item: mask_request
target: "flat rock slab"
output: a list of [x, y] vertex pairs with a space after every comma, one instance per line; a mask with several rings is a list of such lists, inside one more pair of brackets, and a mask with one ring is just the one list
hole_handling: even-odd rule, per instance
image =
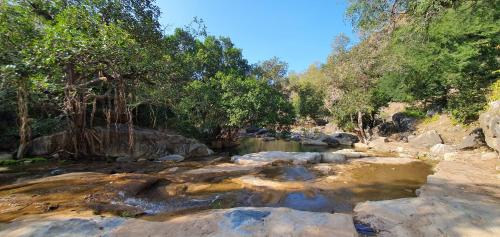
[[352, 162], [358, 162], [374, 164], [408, 164], [414, 162], [421, 162], [420, 160], [411, 158], [388, 157], [366, 157], [368, 158], [364, 158], [356, 159], [352, 160]]
[[43, 218], [37, 218], [35, 215], [33, 218], [29, 218], [21, 221], [15, 221], [0, 228], [0, 236], [5, 237], [18, 237], [22, 236], [37, 237], [55, 236], [62, 237], [78, 237], [101, 236], [109, 236], [113, 230], [127, 221], [127, 219], [123, 218], [107, 217], [105, 218], [96, 216], [92, 217], [55, 216]]
[[305, 188], [305, 186], [303, 182], [298, 182], [290, 181], [282, 182], [268, 179], [264, 179], [259, 177], [248, 175], [232, 179], [231, 181], [240, 185], [241, 185], [246, 188], [253, 189], [260, 188], [264, 188], [276, 190], [300, 190]]
[[174, 218], [164, 222], [154, 222], [137, 219], [128, 219], [116, 217], [101, 217], [95, 216], [89, 217], [57, 216], [26, 219], [22, 221], [16, 221], [1, 227], [0, 236], [5, 237], [31, 236], [35, 237], [54, 236], [72, 237], [97, 236], [118, 236], [122, 237], [133, 236], [148, 236], [177, 237], [194, 236], [219, 237], [260, 236], [283, 237], [293, 236], [316, 237], [330, 236], [343, 237], [353, 237], [357, 236], [353, 223], [351, 215], [345, 214], [339, 214], [319, 213], [300, 211], [287, 208], [253, 208], [251, 207], [214, 210]]
[[276, 162], [290, 162], [299, 165], [309, 163], [319, 163], [322, 157], [321, 153], [315, 152], [290, 152], [274, 151], [265, 152], [253, 153], [240, 156], [234, 156], [230, 159], [236, 164], [245, 165], [264, 166]]
[[140, 220], [131, 220], [125, 223], [115, 230], [111, 236], [164, 236], [168, 237], [201, 236], [222, 236], [226, 237], [253, 236], [270, 236], [281, 237], [296, 236], [319, 237], [323, 236], [352, 237], [357, 236], [351, 216], [346, 214], [340, 214], [318, 213], [299, 211], [286, 208], [239, 208], [215, 210], [192, 215], [183, 216], [164, 222], [148, 222]]
[[[442, 161], [437, 165], [435, 174], [428, 176], [427, 183], [418, 192], [419, 196], [415, 198], [407, 198], [391, 200], [359, 203], [354, 210], [356, 219], [380, 231], [379, 236], [472, 236], [476, 237], [487, 236], [497, 236], [500, 232], [500, 184], [497, 172], [494, 168], [500, 164], [499, 159], [479, 159], [462, 158], [452, 161]], [[482, 155], [477, 154], [478, 158]]]

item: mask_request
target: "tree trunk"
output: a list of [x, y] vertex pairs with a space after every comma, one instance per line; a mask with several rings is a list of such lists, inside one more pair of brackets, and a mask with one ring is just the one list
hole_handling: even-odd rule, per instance
[[367, 137], [363, 128], [363, 113], [360, 111], [358, 111], [358, 116], [357, 120], [358, 124], [358, 128], [361, 140], [363, 143], [367, 143]]
[[24, 156], [26, 150], [27, 144], [30, 139], [31, 132], [29, 126], [28, 103], [28, 94], [27, 90], [28, 90], [26, 82], [22, 81], [18, 81], [17, 92], [17, 102], [19, 125], [19, 132], [20, 142], [16, 157], [18, 159], [22, 159]]

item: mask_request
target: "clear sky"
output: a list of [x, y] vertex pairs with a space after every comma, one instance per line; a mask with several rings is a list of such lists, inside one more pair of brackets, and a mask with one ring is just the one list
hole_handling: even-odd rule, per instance
[[343, 32], [352, 39], [356, 38], [351, 26], [344, 16], [344, 12], [348, 1], [340, 0], [156, 0], [162, 11], [161, 24], [166, 27], [169, 34], [174, 28], [187, 26], [196, 17], [203, 19], [209, 34], [219, 36], [229, 36], [237, 48], [242, 48], [244, 57], [251, 63], [255, 63], [276, 56], [288, 63], [291, 71], [299, 72], [305, 70], [311, 64], [317, 62], [324, 62], [331, 50], [331, 44], [334, 38], [338, 33]]

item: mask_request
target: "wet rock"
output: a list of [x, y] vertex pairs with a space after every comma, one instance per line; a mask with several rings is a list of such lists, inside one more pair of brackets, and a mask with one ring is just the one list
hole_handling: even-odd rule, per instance
[[216, 165], [211, 165], [204, 167], [200, 168], [186, 171], [181, 173], [176, 173], [171, 179], [177, 179], [180, 181], [200, 181], [211, 180], [217, 178], [227, 178], [225, 177], [244, 175], [259, 170], [261, 166], [250, 165], [246, 165], [230, 164], [225, 163]]
[[288, 181], [296, 181], [300, 180], [301, 181], [314, 179], [315, 175], [310, 172], [309, 170], [304, 167], [300, 166], [295, 166], [297, 167], [284, 167], [283, 170], [282, 178]]
[[335, 170], [332, 166], [333, 165], [327, 164], [317, 164], [312, 167], [312, 169], [319, 172], [324, 175], [328, 175], [334, 173], [334, 169]]
[[305, 145], [316, 146], [327, 146], [329, 145], [325, 142], [319, 140], [305, 139], [301, 141], [301, 144]]
[[434, 130], [431, 130], [424, 133], [414, 137], [408, 137], [409, 141], [410, 144], [415, 147], [422, 148], [429, 148], [437, 144], [442, 144], [443, 142], [440, 135]]
[[301, 182], [294, 182], [292, 181], [284, 182], [261, 178], [255, 176], [248, 175], [236, 178], [235, 178], [230, 181], [241, 185], [246, 188], [251, 189], [267, 188], [268, 189], [285, 191], [288, 190], [299, 190], [304, 189], [305, 185]]
[[340, 145], [351, 146], [355, 143], [358, 142], [359, 142], [359, 138], [356, 135], [348, 133], [338, 133], [331, 135], [332, 138], [338, 141]]
[[333, 212], [333, 206], [331, 202], [324, 196], [320, 194], [314, 194], [308, 195], [302, 192], [293, 192], [286, 195], [281, 205], [290, 208], [298, 210], [306, 211], [323, 212]]
[[169, 155], [161, 157], [156, 160], [161, 161], [168, 161], [179, 162], [184, 160], [184, 157], [182, 155], [174, 154], [173, 155]]
[[59, 175], [65, 172], [65, 170], [63, 169], [58, 168], [54, 169], [50, 171], [50, 175]]
[[480, 125], [484, 133], [486, 144], [490, 147], [500, 153], [500, 101], [495, 101], [491, 103], [490, 102], [490, 106], [488, 110], [480, 115], [479, 120]]
[[357, 234], [350, 215], [344, 214], [314, 213], [295, 210], [287, 208], [260, 208], [246, 207], [244, 208], [238, 208], [215, 210], [207, 212], [179, 217], [163, 222], [149, 222], [141, 220], [129, 220], [113, 232], [113, 236], [173, 236], [223, 236], [227, 237], [246, 236], [301, 236], [320, 237], [324, 236], [351, 237], [357, 236]]
[[321, 162], [326, 163], [340, 163], [345, 161], [346, 160], [346, 156], [343, 154], [338, 153], [334, 152], [323, 152], [322, 155]]
[[[126, 156], [137, 157], [161, 157], [170, 154], [177, 154], [182, 155], [188, 158], [206, 156], [213, 154], [213, 151], [203, 144], [194, 139], [190, 139], [180, 135], [166, 133], [155, 130], [136, 128], [133, 133], [134, 135], [134, 143], [133, 154], [129, 155], [128, 132], [128, 126], [124, 125], [119, 125], [110, 129], [99, 127], [85, 130], [93, 136], [88, 136], [87, 142], [92, 149], [86, 151], [89, 156], [106, 157], [104, 156], [115, 157], [122, 157]], [[50, 155], [62, 149], [65, 137], [69, 135], [65, 132], [62, 132], [47, 136], [40, 137], [33, 140], [28, 150], [28, 154], [35, 156], [41, 156]], [[110, 137], [108, 145], [102, 143], [108, 135]]]
[[290, 152], [274, 151], [265, 152], [253, 153], [240, 156], [235, 156], [231, 157], [231, 161], [232, 161], [236, 164], [242, 165], [263, 166], [276, 162], [290, 162], [295, 164], [317, 163], [321, 161], [321, 153], [313, 152]]

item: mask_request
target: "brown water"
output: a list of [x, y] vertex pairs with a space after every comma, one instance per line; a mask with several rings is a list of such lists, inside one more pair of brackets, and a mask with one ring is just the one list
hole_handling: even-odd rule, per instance
[[[240, 174], [220, 173], [186, 177], [185, 171], [207, 166], [210, 162], [205, 160], [196, 162], [166, 163], [145, 162], [124, 164], [97, 162], [86, 164], [47, 165], [47, 167], [27, 168], [21, 173], [17, 173], [18, 184], [12, 184], [14, 180], [8, 181], [9, 185], [0, 186], [0, 222], [7, 221], [27, 215], [51, 212], [71, 212], [80, 213], [92, 211], [96, 214], [108, 213], [123, 216], [139, 216], [146, 219], [160, 221], [175, 216], [208, 209], [247, 206], [287, 207], [300, 210], [319, 212], [350, 212], [357, 203], [370, 200], [383, 200], [415, 196], [415, 190], [425, 183], [427, 177], [432, 171], [431, 165], [421, 162], [395, 165], [362, 163], [326, 164], [299, 166], [285, 164], [275, 165]], [[242, 143], [237, 152], [270, 150], [301, 151], [317, 151], [325, 148], [314, 147], [310, 149], [294, 142], [277, 141], [263, 142], [252, 139]], [[241, 184], [240, 176], [251, 177], [266, 184], [262, 186]], [[51, 176], [50, 171], [57, 168], [70, 175], [38, 179], [40, 177]], [[328, 172], [321, 171], [314, 166], [328, 166]], [[91, 171], [94, 173], [74, 173], [82, 171]], [[27, 175], [36, 173], [36, 177]], [[6, 174], [4, 169], [0, 174]]]

